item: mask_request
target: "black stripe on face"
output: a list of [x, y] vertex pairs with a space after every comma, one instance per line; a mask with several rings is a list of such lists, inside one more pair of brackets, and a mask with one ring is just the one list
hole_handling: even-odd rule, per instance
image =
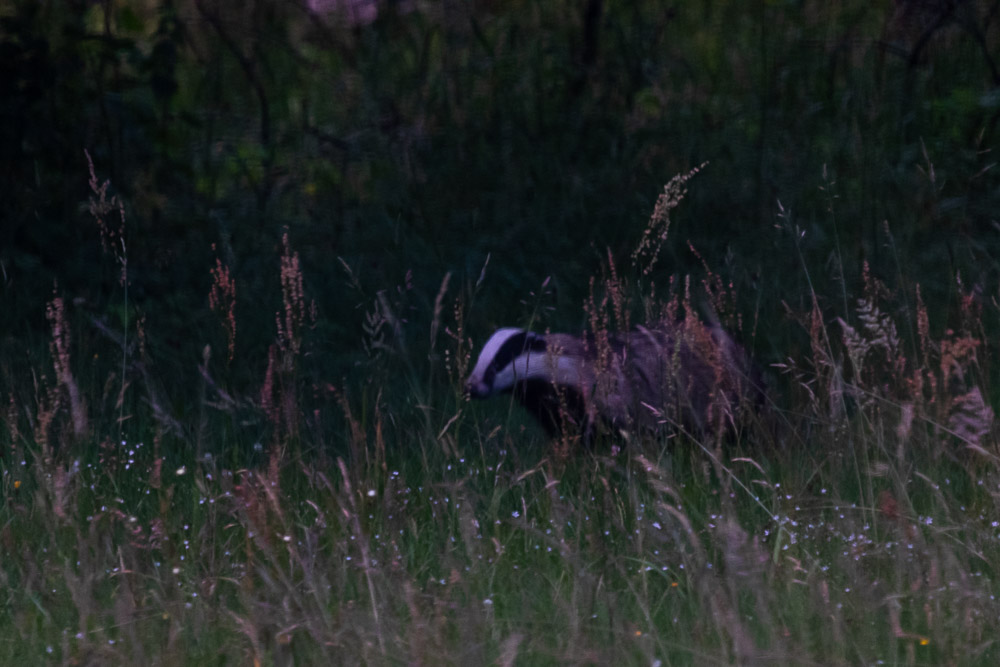
[[546, 348], [545, 339], [531, 332], [523, 332], [510, 337], [504, 342], [494, 357], [487, 372], [490, 377], [490, 382], [497, 371], [508, 365], [525, 351], [538, 352], [544, 352]]

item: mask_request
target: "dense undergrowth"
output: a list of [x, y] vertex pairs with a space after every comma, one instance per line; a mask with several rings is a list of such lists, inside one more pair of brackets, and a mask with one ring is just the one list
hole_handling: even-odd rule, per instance
[[[474, 332], [509, 325], [525, 315], [519, 301], [549, 278], [552, 327], [579, 331], [588, 277], [610, 246], [616, 257], [627, 256], [663, 182], [707, 161], [658, 268], [665, 274], [688, 274], [701, 266], [690, 245], [738, 287], [747, 312], [759, 303], [763, 326], [776, 330], [785, 303], [808, 311], [811, 297], [799, 268], [804, 258], [818, 293], [846, 310], [842, 291], [859, 289], [863, 258], [881, 280], [928, 274], [922, 294], [934, 312], [958, 298], [953, 277], [988, 286], [999, 276], [995, 212], [1000, 205], [992, 147], [998, 143], [997, 51], [1000, 19], [993, 1], [683, 3], [582, 1], [425, 3], [361, 2], [378, 8], [373, 20], [350, 22], [327, 1], [117, 0], [99, 3], [11, 0], [0, 4], [0, 202], [0, 285], [11, 326], [0, 343], [15, 358], [22, 338], [45, 336], [44, 307], [55, 280], [79, 308], [111, 322], [148, 316], [146, 348], [162, 365], [158, 380], [182, 393], [188, 369], [216, 328], [203, 303], [217, 258], [241, 287], [239, 355], [257, 365], [270, 345], [271, 309], [256, 306], [280, 299], [272, 260], [286, 229], [299, 254], [328, 353], [320, 360], [329, 379], [351, 374], [361, 359], [357, 333], [374, 289], [409, 289], [402, 318], [429, 327], [436, 289], [449, 271], [452, 290], [472, 288], [489, 257], [489, 277], [464, 314]], [[79, 178], [87, 168], [86, 151], [127, 207], [130, 292], [127, 308], [113, 291], [118, 267], [101, 259]], [[773, 227], [779, 206], [796, 214], [802, 259]], [[795, 349], [801, 338], [768, 336], [758, 348], [770, 361]], [[345, 265], [368, 293], [344, 287]]]
[[[360, 344], [368, 356], [366, 379], [322, 381], [304, 369], [318, 349], [298, 256], [286, 237], [277, 265], [283, 299], [275, 314], [275, 337], [254, 394], [230, 391], [225, 369], [241, 360], [207, 346], [192, 378], [198, 411], [183, 415], [145, 354], [141, 321], [114, 325], [70, 315], [58, 290], [48, 303], [49, 348], [26, 365], [8, 361], [2, 490], [2, 660], [73, 664], [290, 663], [383, 663], [888, 664], [993, 664], [997, 657], [1000, 468], [988, 395], [992, 347], [985, 329], [996, 308], [967, 287], [947, 330], [933, 324], [916, 284], [887, 286], [865, 271], [864, 289], [843, 312], [823, 313], [816, 294], [812, 311], [787, 313], [787, 325], [802, 330], [811, 351], [772, 365], [769, 401], [732, 433], [698, 439], [676, 431], [624, 440], [609, 435], [587, 450], [571, 436], [548, 443], [508, 400], [469, 404], [460, 391], [473, 348], [462, 317], [472, 296], [441, 286], [428, 339], [404, 336], [388, 291], [374, 297]], [[706, 263], [700, 277], [657, 282], [649, 277], [687, 177], [669, 183], [634, 254], [616, 262], [611, 253], [593, 277], [583, 310], [595, 334], [662, 313], [694, 314], [696, 300], [744, 339], [753, 335], [736, 306], [740, 297]], [[238, 333], [227, 266], [218, 262], [209, 301], [223, 342]], [[92, 213], [104, 225], [120, 211], [95, 182]], [[107, 258], [121, 269], [120, 299], [127, 300], [128, 260], [110, 243]], [[544, 287], [524, 300], [527, 320], [538, 318]]]

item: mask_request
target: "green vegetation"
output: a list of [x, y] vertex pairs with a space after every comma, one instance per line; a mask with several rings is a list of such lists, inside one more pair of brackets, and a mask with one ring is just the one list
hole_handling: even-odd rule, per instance
[[[310, 9], [325, 3], [108, 0], [104, 3], [0, 2], [0, 98], [2, 326], [0, 333], [0, 546], [0, 664], [998, 664], [1000, 450], [996, 445], [999, 173], [993, 166], [1000, 112], [997, 2], [899, 2], [611, 3], [379, 3], [371, 21]], [[603, 437], [589, 450], [569, 436], [550, 443], [513, 401], [468, 402], [461, 388], [478, 347], [498, 325], [573, 331], [621, 330], [665, 312], [716, 318], [746, 346], [769, 380], [768, 404], [732, 434]]]

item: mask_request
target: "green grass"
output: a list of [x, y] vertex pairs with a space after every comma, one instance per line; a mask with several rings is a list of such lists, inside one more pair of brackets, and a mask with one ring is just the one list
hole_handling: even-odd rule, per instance
[[[223, 450], [197, 460], [190, 442], [162, 437], [154, 420], [143, 430], [149, 437], [94, 447], [89, 437], [44, 455], [30, 437], [17, 438], [2, 464], [4, 504], [0, 512], [4, 601], [0, 612], [0, 661], [75, 664], [353, 663], [552, 664], [570, 663], [687, 664], [993, 664], [998, 657], [994, 629], [1000, 615], [994, 565], [1000, 557], [1000, 532], [995, 517], [1000, 478], [994, 458], [960, 453], [954, 440], [918, 423], [902, 442], [896, 436], [898, 414], [886, 409], [859, 410], [832, 425], [812, 416], [810, 434], [798, 426], [766, 451], [749, 436], [726, 444], [720, 461], [694, 441], [634, 442], [614, 455], [609, 441], [560, 461], [532, 427], [525, 429], [502, 406], [458, 404], [463, 412], [443, 437], [387, 419], [415, 408], [386, 403], [355, 424], [347, 461], [302, 440], [252, 460], [253, 442], [230, 442], [248, 461]], [[205, 442], [229, 428], [226, 414], [208, 411]], [[440, 406], [453, 402], [449, 392], [429, 397]]]
[[[475, 292], [435, 299], [431, 339], [422, 341], [388, 296], [371, 297], [358, 373], [335, 383], [320, 375], [297, 254], [286, 241], [282, 250], [282, 306], [269, 356], [254, 363], [214, 358], [207, 347], [184, 389], [160, 383], [137, 317], [122, 322], [135, 333], [127, 338], [72, 314], [57, 295], [49, 302], [49, 349], [3, 360], [6, 400], [0, 480], [0, 583], [0, 663], [107, 664], [699, 664], [996, 664], [995, 628], [1000, 618], [995, 563], [1000, 562], [1000, 479], [990, 387], [988, 320], [972, 288], [961, 287], [951, 330], [932, 320], [914, 287], [884, 285], [866, 272], [864, 294], [844, 300], [846, 310], [823, 316], [815, 292], [813, 312], [787, 313], [808, 339], [803, 352], [774, 365], [767, 404], [730, 434], [700, 442], [680, 432], [621, 439], [605, 433], [589, 450], [570, 440], [549, 443], [512, 401], [466, 402], [460, 390], [472, 353], [463, 315]], [[654, 293], [637, 266], [616, 270], [609, 255], [584, 307], [591, 329], [610, 328], [627, 313], [684, 312], [692, 307], [685, 280]], [[739, 297], [706, 262], [699, 280], [715, 312], [738, 329]], [[531, 319], [544, 315], [545, 285], [523, 301]], [[230, 390], [231, 376], [258, 375], [256, 392]], [[680, 201], [678, 193], [649, 224], [661, 224]], [[223, 308], [215, 317], [238, 331]]]

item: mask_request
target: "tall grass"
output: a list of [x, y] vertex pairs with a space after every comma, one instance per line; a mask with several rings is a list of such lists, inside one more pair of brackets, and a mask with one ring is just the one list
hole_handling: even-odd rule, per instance
[[[475, 337], [463, 322], [480, 282], [451, 292], [447, 275], [434, 300], [430, 337], [417, 334], [404, 319], [409, 285], [365, 295], [364, 364], [357, 378], [317, 378], [306, 368], [323, 347], [309, 335], [314, 316], [292, 241], [285, 235], [274, 268], [281, 291], [272, 346], [253, 392], [229, 388], [228, 374], [240, 361], [235, 286], [223, 263], [209, 268], [214, 286], [204, 303], [219, 316], [215, 340], [227, 353], [214, 361], [209, 346], [192, 374], [202, 409], [180, 415], [157, 383], [154, 360], [129, 357], [131, 335], [113, 338], [80, 315], [74, 319], [58, 292], [50, 304], [51, 346], [26, 375], [4, 359], [6, 406], [2, 468], [0, 662], [7, 664], [349, 663], [498, 664], [996, 664], [1000, 606], [995, 567], [1000, 557], [1000, 473], [990, 387], [992, 348], [984, 323], [990, 315], [980, 290], [959, 284], [955, 313], [928, 314], [917, 284], [885, 285], [866, 270], [862, 290], [835, 311], [843, 296], [813, 293], [811, 310], [788, 310], [787, 326], [799, 329], [809, 352], [774, 363], [768, 404], [735, 435], [696, 443], [690, 433], [603, 443], [588, 451], [571, 441], [550, 443], [509, 404], [468, 404], [460, 393]], [[650, 270], [672, 209], [681, 199], [680, 180], [655, 213], [629, 273], [619, 270], [612, 255], [595, 274], [583, 313], [595, 334], [665, 313], [696, 312], [701, 297], [727, 326], [750, 339], [737, 295], [706, 260], [702, 276], [656, 283]], [[546, 285], [526, 302], [525, 319], [543, 317]], [[121, 375], [100, 363], [109, 344], [126, 357]]]

